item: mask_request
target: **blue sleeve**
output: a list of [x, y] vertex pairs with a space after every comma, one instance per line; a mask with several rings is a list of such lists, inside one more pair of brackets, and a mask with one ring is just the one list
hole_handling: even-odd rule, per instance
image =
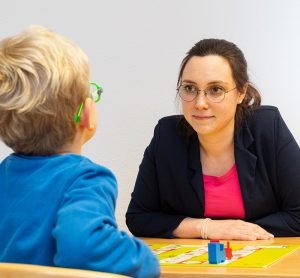
[[57, 251], [54, 260], [54, 264], [58, 266], [64, 267], [95, 270], [106, 272], [122, 274], [134, 277], [159, 277], [159, 265], [157, 259], [148, 246], [139, 240], [118, 229], [114, 215], [115, 203], [117, 192], [117, 185], [114, 176], [106, 169], [98, 166], [98, 168], [87, 171], [74, 181], [65, 196], [57, 217], [56, 225], [53, 231], [53, 235], [57, 244]]

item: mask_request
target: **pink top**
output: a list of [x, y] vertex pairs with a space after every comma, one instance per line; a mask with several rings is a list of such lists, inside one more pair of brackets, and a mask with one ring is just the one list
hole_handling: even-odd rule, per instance
[[245, 215], [244, 205], [237, 172], [235, 163], [232, 168], [228, 172], [222, 176], [218, 177], [213, 176], [203, 175], [204, 184], [205, 200], [205, 204], [204, 217], [237, 218], [243, 219]]

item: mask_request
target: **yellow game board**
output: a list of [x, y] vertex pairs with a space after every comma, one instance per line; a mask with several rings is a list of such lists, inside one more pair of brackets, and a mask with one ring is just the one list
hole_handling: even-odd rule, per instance
[[[149, 244], [150, 247], [159, 258], [161, 266], [174, 266], [179, 265], [207, 267], [215, 266], [218, 267], [243, 267], [258, 268], [267, 267], [280, 259], [284, 256], [296, 250], [300, 245], [257, 245], [253, 246], [239, 245], [231, 245], [233, 255], [232, 259], [219, 264], [208, 264], [208, 249], [207, 245], [201, 245], [161, 244]], [[223, 245], [227, 245], [225, 241]]]

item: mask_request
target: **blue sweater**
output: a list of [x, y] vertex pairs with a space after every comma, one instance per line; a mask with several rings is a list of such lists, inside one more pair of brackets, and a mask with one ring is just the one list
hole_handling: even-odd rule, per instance
[[11, 262], [94, 270], [116, 273], [137, 277], [159, 277], [159, 265], [156, 258], [148, 247], [141, 241], [128, 235], [124, 232], [118, 230], [114, 213], [117, 194], [117, 186], [115, 177], [108, 169], [95, 164], [85, 157], [77, 155], [29, 156], [11, 154], [0, 165], [0, 258], [0, 262]]

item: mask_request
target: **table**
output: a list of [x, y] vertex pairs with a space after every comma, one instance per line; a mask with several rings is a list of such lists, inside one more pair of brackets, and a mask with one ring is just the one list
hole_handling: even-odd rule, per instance
[[[267, 278], [274, 277], [279, 278], [296, 277], [300, 277], [300, 247], [296, 251], [284, 257], [267, 268], [237, 268], [215, 267], [197, 267], [175, 266], [161, 266], [161, 277], [164, 278], [176, 277], [187, 278], [199, 277], [208, 278], [221, 277], [235, 278], [240, 277], [245, 278], [262, 277]], [[231, 244], [256, 245], [274, 244], [277, 245], [300, 244], [300, 237], [288, 237], [286, 238], [276, 238], [268, 240], [248, 241], [230, 241]], [[149, 238], [140, 238], [148, 244], [158, 243], [175, 244], [187, 244], [196, 245], [206, 244], [210, 241], [199, 239], [171, 239]]]

